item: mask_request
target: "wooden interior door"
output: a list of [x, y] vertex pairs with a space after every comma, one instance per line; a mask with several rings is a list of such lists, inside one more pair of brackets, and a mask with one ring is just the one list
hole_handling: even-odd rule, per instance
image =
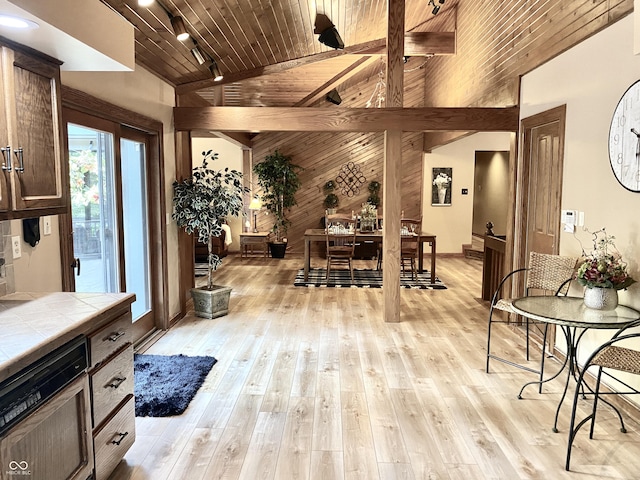
[[521, 253], [525, 264], [530, 252], [534, 251], [542, 253], [557, 254], [559, 250], [559, 244], [563, 163], [565, 107], [562, 106], [522, 120], [523, 144], [523, 197], [522, 227], [525, 240]]

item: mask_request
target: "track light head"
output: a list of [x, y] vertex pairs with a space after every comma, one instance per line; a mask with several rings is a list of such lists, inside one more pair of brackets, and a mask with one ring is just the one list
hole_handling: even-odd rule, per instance
[[216, 61], [212, 59], [211, 62], [212, 62], [210, 66], [209, 65], [209, 69], [214, 79], [214, 81], [220, 81], [223, 79], [223, 75], [221, 71], [217, 65]]
[[344, 49], [344, 43], [335, 27], [331, 27], [321, 33], [318, 40], [322, 43], [330, 47], [337, 49]]
[[195, 58], [199, 65], [201, 65], [205, 64], [207, 60], [206, 61], [205, 55], [196, 44], [191, 50], [191, 52], [194, 58]]
[[445, 2], [445, 0], [438, 0], [438, 2], [440, 5], [436, 5], [435, 2], [435, 0], [429, 0], [428, 5], [429, 6], [433, 6], [432, 13], [434, 15], [435, 15], [440, 11], [441, 5], [443, 5]]
[[183, 42], [187, 40], [190, 36], [187, 30], [182, 17], [180, 16], [172, 16], [170, 20], [175, 35], [178, 40]]
[[337, 90], [338, 89], [334, 89], [327, 93], [325, 99], [330, 102], [336, 105], [340, 104], [342, 100]]

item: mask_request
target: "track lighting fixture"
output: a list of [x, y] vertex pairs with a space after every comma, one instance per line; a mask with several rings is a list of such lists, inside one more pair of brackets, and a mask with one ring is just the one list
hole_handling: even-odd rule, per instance
[[147, 7], [151, 6], [154, 2], [156, 0], [138, 0], [138, 5], [141, 7]]
[[195, 45], [191, 50], [191, 52], [194, 57], [198, 63], [200, 65], [201, 65], [205, 64], [207, 60], [205, 57], [206, 54], [203, 54], [203, 53], [197, 45]]
[[186, 41], [190, 36], [187, 30], [182, 17], [180, 16], [171, 16], [170, 21], [176, 37], [179, 41]]
[[445, 0], [438, 0], [438, 2], [440, 5], [436, 5], [435, 2], [435, 0], [429, 0], [428, 5], [429, 6], [433, 6], [432, 13], [434, 15], [436, 15], [439, 11], [441, 7], [442, 3], [443, 5], [445, 2]]
[[212, 64], [208, 67], [211, 73], [214, 78], [214, 81], [220, 81], [223, 79], [223, 75], [218, 66], [215, 60], [211, 59]]

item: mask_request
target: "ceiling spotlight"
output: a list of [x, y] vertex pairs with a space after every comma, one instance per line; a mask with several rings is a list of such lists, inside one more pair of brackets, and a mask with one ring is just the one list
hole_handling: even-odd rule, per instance
[[334, 89], [327, 93], [325, 98], [327, 101], [336, 105], [340, 105], [340, 104], [342, 100], [337, 90], [334, 87]]
[[321, 43], [336, 49], [344, 49], [344, 44], [335, 26], [327, 16], [323, 14], [317, 14], [314, 27], [314, 33], [320, 35], [318, 39]]
[[210, 64], [209, 69], [211, 73], [214, 78], [214, 81], [220, 81], [223, 79], [223, 75], [214, 59], [210, 60], [212, 61], [211, 66]]
[[201, 65], [205, 64], [207, 60], [204, 55], [200, 49], [196, 44], [191, 50], [191, 52], [194, 57], [198, 63], [200, 65]]
[[170, 20], [171, 20], [171, 24], [175, 34], [176, 38], [180, 41], [186, 41], [190, 36], [187, 30], [182, 17], [180, 16], [172, 16]]
[[5, 27], [17, 29], [35, 29], [39, 27], [38, 24], [30, 20], [20, 17], [13, 16], [4, 14], [0, 14], [0, 26]]
[[434, 0], [429, 0], [428, 5], [429, 6], [433, 6], [432, 13], [434, 15], [436, 15], [440, 10], [442, 4], [446, 3], [445, 2], [445, 0], [438, 0], [438, 2], [440, 5], [436, 5]]
[[141, 7], [147, 7], [151, 6], [154, 2], [156, 0], [138, 0], [138, 5]]

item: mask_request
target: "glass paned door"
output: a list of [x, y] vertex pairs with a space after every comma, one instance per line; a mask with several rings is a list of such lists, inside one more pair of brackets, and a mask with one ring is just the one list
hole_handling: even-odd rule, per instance
[[79, 292], [120, 292], [119, 272], [118, 237], [115, 203], [114, 164], [114, 139], [113, 134], [68, 123], [69, 163], [74, 254], [80, 261], [80, 273], [75, 280], [75, 289]]
[[147, 185], [145, 144], [133, 140], [121, 139], [122, 203], [123, 207], [122, 220], [124, 235], [124, 244], [126, 291], [136, 294], [136, 300], [132, 306], [132, 313], [134, 321], [151, 310], [149, 240], [147, 225], [148, 225]]
[[116, 134], [68, 122], [69, 166], [71, 191], [73, 242], [74, 257], [79, 260], [79, 272], [75, 278], [75, 291], [108, 293], [125, 291], [136, 295], [136, 300], [132, 305], [133, 322], [150, 314], [152, 307], [150, 284], [150, 267], [147, 188], [147, 159], [146, 144], [142, 141], [122, 138]]

